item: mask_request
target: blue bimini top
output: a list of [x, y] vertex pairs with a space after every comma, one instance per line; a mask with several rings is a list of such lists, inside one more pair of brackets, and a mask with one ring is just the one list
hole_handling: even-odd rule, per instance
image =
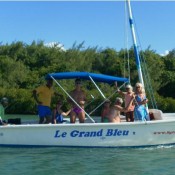
[[94, 73], [84, 72], [63, 72], [59, 73], [50, 73], [46, 75], [46, 79], [51, 79], [53, 76], [53, 78], [58, 80], [65, 79], [74, 79], [78, 78], [86, 80], [91, 80], [91, 77], [94, 81], [98, 82], [101, 82], [111, 84], [115, 82], [127, 82], [125, 83], [129, 82], [129, 79], [127, 78], [118, 77], [107, 75]]

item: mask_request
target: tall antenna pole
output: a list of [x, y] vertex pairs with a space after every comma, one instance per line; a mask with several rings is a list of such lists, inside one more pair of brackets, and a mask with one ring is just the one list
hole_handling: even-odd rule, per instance
[[132, 12], [130, 2], [130, 0], [126, 0], [128, 9], [129, 21], [132, 35], [134, 50], [136, 62], [138, 74], [140, 83], [142, 83], [143, 87], [144, 85], [144, 83], [141, 69], [140, 58], [139, 54], [138, 49], [136, 38], [134, 25], [133, 22]]

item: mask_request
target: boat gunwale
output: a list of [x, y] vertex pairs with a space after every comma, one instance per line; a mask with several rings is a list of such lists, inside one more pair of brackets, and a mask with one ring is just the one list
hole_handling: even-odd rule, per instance
[[125, 126], [142, 125], [155, 125], [165, 123], [170, 123], [175, 122], [175, 119], [170, 119], [166, 120], [161, 120], [145, 121], [141, 121], [129, 122], [113, 123], [77, 123], [73, 124], [69, 123], [57, 124], [28, 124], [12, 125], [4, 125], [0, 126], [0, 131], [3, 127], [4, 129], [7, 128], [23, 128], [38, 127], [51, 128], [53, 127], [57, 128], [58, 126], [61, 127], [66, 127], [64, 126], [71, 127], [79, 127], [86, 126], [84, 127], [93, 126], [116, 126], [114, 125], [119, 126], [123, 126], [127, 125]]

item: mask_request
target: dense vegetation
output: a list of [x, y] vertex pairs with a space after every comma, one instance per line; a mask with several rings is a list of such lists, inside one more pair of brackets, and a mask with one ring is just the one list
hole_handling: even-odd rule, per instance
[[[124, 76], [128, 77], [128, 69], [125, 68], [128, 64], [126, 57], [126, 51], [124, 50], [117, 51], [111, 48], [101, 49], [101, 50], [96, 47], [83, 48], [83, 43], [76, 45], [75, 43], [71, 49], [64, 51], [56, 45], [53, 47], [46, 47], [42, 41], [38, 43], [34, 42], [30, 45], [28, 45], [22, 42], [15, 42], [11, 44], [1, 45], [0, 48], [0, 98], [6, 96], [9, 100], [9, 105], [6, 111], [7, 113], [32, 114], [36, 113], [36, 105], [32, 96], [32, 90], [40, 84], [45, 82], [44, 78], [47, 73], [71, 71], [83, 71], [100, 73], [118, 76]], [[175, 92], [174, 94], [175, 86], [175, 50], [173, 50], [166, 56], [162, 57], [152, 50], [148, 49], [140, 53], [145, 56], [144, 57], [147, 64], [147, 68], [149, 73], [150, 81], [152, 85], [155, 98], [157, 102], [157, 106], [165, 112], [175, 112]], [[86, 81], [83, 85], [86, 89], [90, 104], [88, 109], [91, 110], [100, 103], [101, 97], [92, 84]], [[130, 65], [130, 70], [131, 84], [134, 85], [138, 80], [133, 49], [129, 49]], [[107, 97], [115, 91], [115, 87], [100, 83], [99, 86]], [[62, 80], [61, 83], [66, 90], [70, 91], [74, 85], [73, 80]], [[61, 98], [65, 101], [64, 109], [69, 107], [66, 102], [66, 96], [55, 83], [54, 85], [56, 90], [61, 94]], [[92, 94], [95, 98], [94, 101], [91, 97]], [[144, 81], [148, 81], [148, 76]], [[60, 97], [55, 97], [55, 100]], [[114, 99], [117, 94], [113, 97]]]

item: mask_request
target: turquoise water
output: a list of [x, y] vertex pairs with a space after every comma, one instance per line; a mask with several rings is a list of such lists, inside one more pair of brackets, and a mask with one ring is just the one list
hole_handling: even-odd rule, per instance
[[[125, 148], [121, 149], [113, 148], [60, 148], [56, 147], [40, 148], [13, 148], [1, 147], [0, 166], [0, 175], [33, 175], [37, 174], [42, 175], [175, 175], [175, 146], [167, 146], [165, 147], [143, 148]], [[32, 120], [38, 121], [38, 116], [21, 116], [23, 121], [31, 122], [29, 121]], [[19, 115], [11, 115], [5, 117], [9, 118], [18, 118]]]
[[116, 175], [120, 174], [125, 175], [174, 175], [175, 173], [174, 162], [175, 164], [175, 147], [142, 148], [136, 149], [118, 149], [100, 148], [96, 149], [88, 148], [55, 148], [1, 148], [0, 169], [0, 174], [5, 175], [11, 175], [9, 174], [18, 175], [31, 175], [35, 174], [48, 175], [54, 175], [58, 174], [63, 175]]

